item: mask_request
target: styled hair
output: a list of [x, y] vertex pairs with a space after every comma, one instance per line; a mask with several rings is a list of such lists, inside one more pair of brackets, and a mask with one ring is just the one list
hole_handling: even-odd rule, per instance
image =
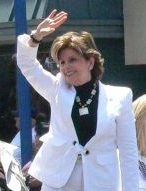
[[143, 95], [136, 99], [133, 103], [134, 115], [135, 113], [136, 126], [137, 140], [139, 152], [141, 156], [146, 156], [146, 94], [144, 95]]
[[84, 31], [80, 32], [68, 32], [62, 35], [57, 37], [53, 42], [51, 48], [51, 55], [53, 59], [57, 64], [58, 62], [58, 58], [60, 51], [66, 48], [71, 48], [86, 59], [88, 60], [92, 57], [94, 57], [95, 61], [95, 63], [93, 69], [91, 70], [91, 74], [94, 79], [101, 79], [102, 76], [104, 71], [104, 67], [103, 66], [104, 60], [101, 55], [101, 54], [97, 48], [92, 35], [88, 32]]

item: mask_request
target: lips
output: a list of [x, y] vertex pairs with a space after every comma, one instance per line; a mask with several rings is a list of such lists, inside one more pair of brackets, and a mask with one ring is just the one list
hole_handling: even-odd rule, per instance
[[72, 76], [74, 73], [75, 72], [66, 72], [65, 76], [66, 75], [68, 77]]

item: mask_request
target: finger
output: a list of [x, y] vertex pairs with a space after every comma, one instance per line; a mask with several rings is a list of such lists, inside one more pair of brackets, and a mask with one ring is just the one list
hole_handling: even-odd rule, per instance
[[50, 20], [52, 20], [51, 23], [55, 23], [56, 24], [57, 22], [57, 25], [59, 21], [60, 22], [62, 23], [62, 20], [64, 22], [67, 18], [67, 13], [63, 12], [62, 12], [58, 14], [52, 19]]
[[55, 16], [51, 18], [55, 20], [57, 18], [63, 17], [68, 15], [67, 14], [67, 13], [63, 11], [59, 12], [58, 14], [54, 15]]
[[56, 21], [51, 23], [50, 22], [50, 27], [53, 28], [57, 29], [55, 28], [57, 28], [64, 23], [67, 19], [67, 17], [63, 17], [60, 19], [56, 19]]
[[57, 10], [55, 9], [49, 14], [48, 18], [51, 18], [56, 14]]
[[65, 14], [60, 15], [54, 19], [53, 18], [54, 22], [55, 23], [62, 20], [66, 20], [67, 18], [67, 14], [63, 13]]
[[58, 17], [65, 14], [65, 15], [68, 14], [64, 11], [62, 11], [58, 13], [54, 16], [57, 17]]

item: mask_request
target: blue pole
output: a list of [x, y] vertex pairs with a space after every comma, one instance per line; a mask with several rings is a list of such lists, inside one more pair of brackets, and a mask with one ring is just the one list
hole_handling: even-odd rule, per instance
[[[22, 166], [32, 159], [32, 145], [31, 126], [30, 107], [31, 103], [30, 98], [30, 87], [28, 83], [24, 77], [21, 73], [21, 72], [18, 67], [17, 70], [17, 95], [18, 105], [18, 109], [20, 120], [20, 125], [21, 145], [21, 150]], [[14, 0], [15, 20], [15, 29], [16, 37], [19, 35], [27, 32], [27, 28], [26, 11], [26, 5], [25, 0]]]

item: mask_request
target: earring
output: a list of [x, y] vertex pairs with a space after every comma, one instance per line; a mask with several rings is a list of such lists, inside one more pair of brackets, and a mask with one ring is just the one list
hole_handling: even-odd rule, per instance
[[90, 64], [89, 70], [92, 70], [93, 68]]

